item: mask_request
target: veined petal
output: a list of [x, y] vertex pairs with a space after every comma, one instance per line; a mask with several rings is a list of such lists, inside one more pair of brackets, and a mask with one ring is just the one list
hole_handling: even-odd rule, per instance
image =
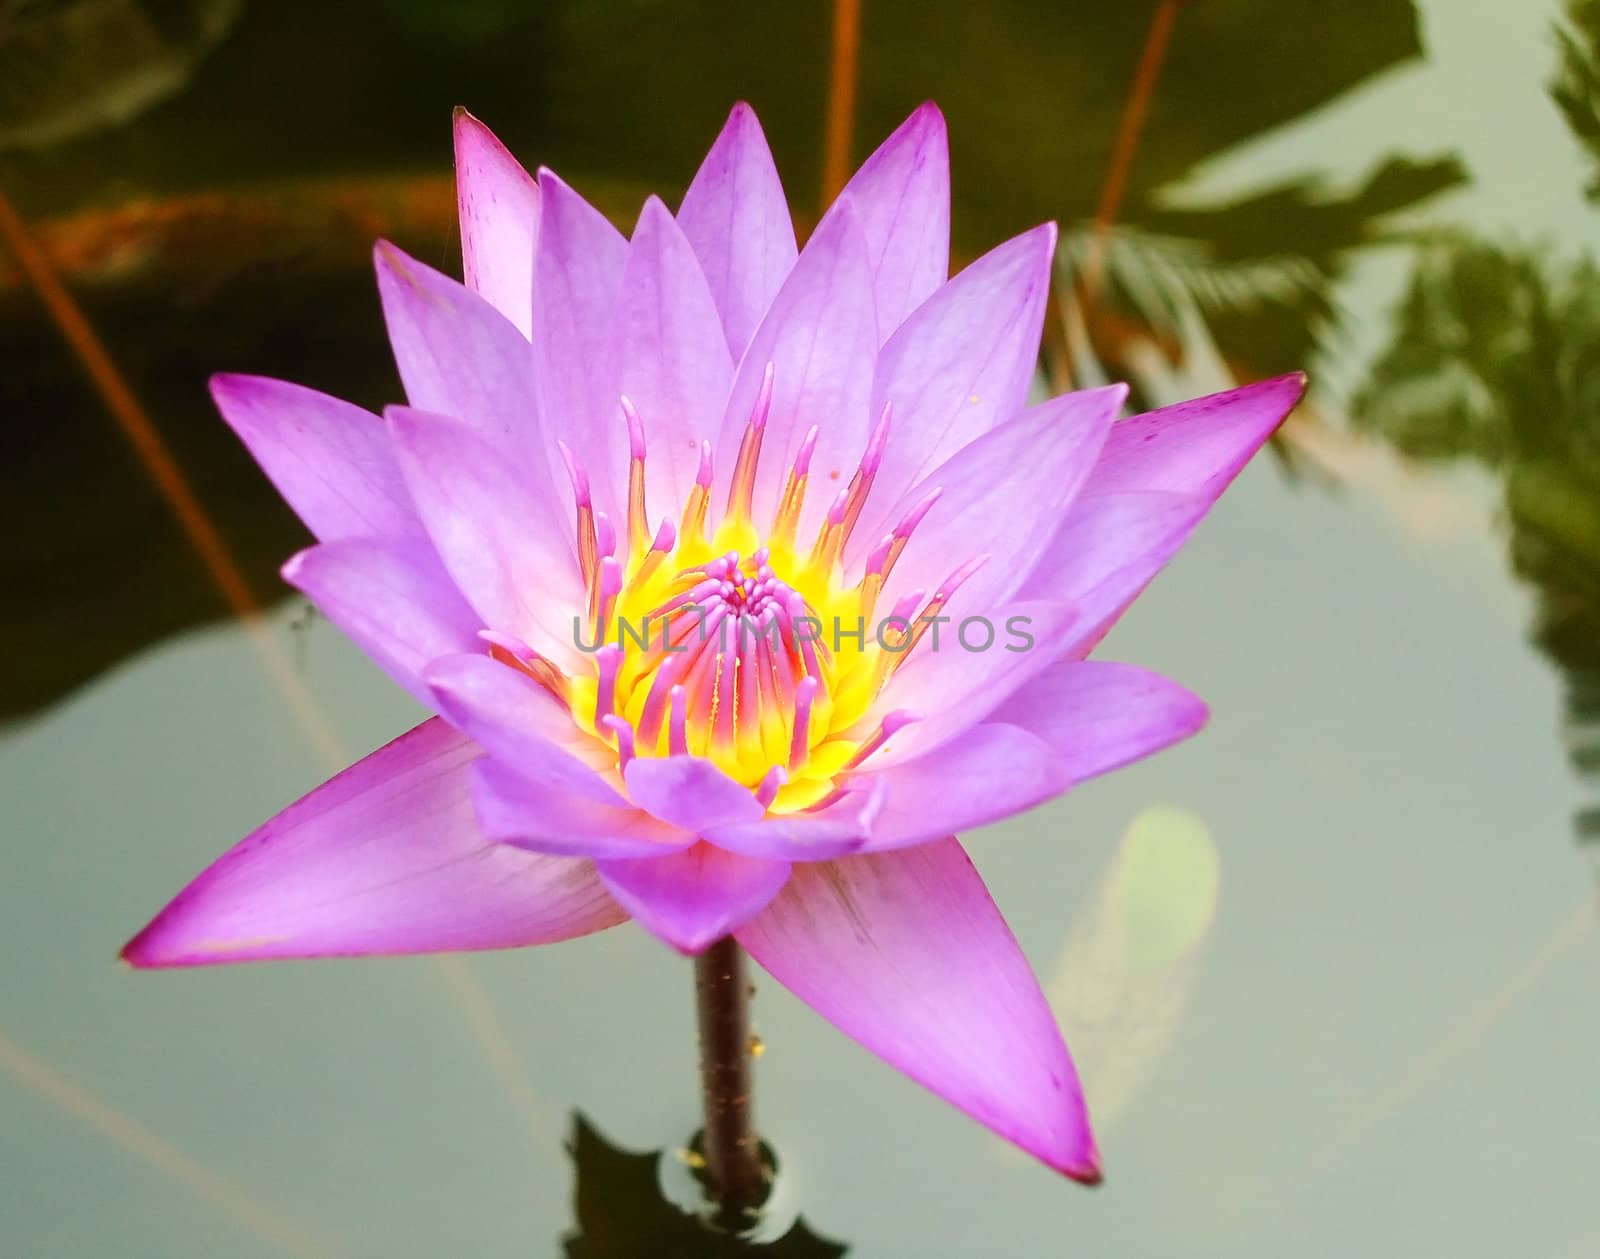
[[219, 410], [282, 495], [319, 540], [421, 533], [421, 527], [391, 450], [382, 420], [354, 405], [292, 383], [254, 376], [223, 374], [211, 378], [211, 393]]
[[746, 857], [702, 842], [680, 852], [654, 857], [600, 861], [595, 864], [602, 880], [620, 905], [650, 931], [684, 954], [695, 954], [741, 926], [768, 905], [790, 875], [789, 863]]
[[950, 196], [947, 128], [939, 108], [929, 101], [920, 106], [861, 166], [841, 193], [840, 201], [852, 201], [860, 215], [869, 253], [880, 335], [885, 338], [948, 277]]
[[1076, 1073], [1048, 1005], [1020, 949], [960, 844], [952, 838], [899, 851], [852, 856], [796, 868], [784, 889], [767, 909], [735, 935], [762, 966], [818, 1013], [891, 1065], [1059, 1172], [1091, 1184], [1099, 1179], [1098, 1159]]
[[388, 242], [379, 241], [374, 252], [380, 296], [395, 358], [409, 403], [416, 409], [451, 417], [490, 446], [502, 462], [511, 462], [524, 480], [526, 493], [549, 499], [555, 488], [542, 447], [546, 439], [537, 420], [531, 350], [517, 328], [483, 297], [454, 280], [410, 257]]
[[584, 467], [594, 488], [597, 507], [619, 522], [627, 464], [626, 429], [619, 410], [618, 370], [612, 337], [613, 315], [622, 285], [628, 243], [600, 212], [546, 168], [540, 170], [541, 220], [534, 265], [534, 287], [539, 296], [533, 311], [531, 335], [540, 411], [550, 449], [547, 454], [555, 485], [566, 487], [554, 441], [563, 441]]
[[915, 531], [884, 593], [884, 604], [892, 604], [899, 593], [920, 589], [932, 592], [965, 560], [984, 555], [993, 557], [965, 581], [943, 610], [955, 619], [967, 614], [991, 616], [1021, 585], [1052, 543], [1053, 524], [1062, 519], [1090, 471], [1126, 395], [1126, 386], [1118, 385], [1057, 396], [1001, 424], [961, 449], [911, 489], [886, 518], [898, 519], [937, 488], [939, 495]]
[[540, 207], [537, 183], [486, 126], [464, 109], [457, 108], [454, 119], [456, 180], [465, 282], [503, 314], [527, 338], [530, 334], [532, 305], [533, 255], [538, 233]]
[[[621, 364], [620, 393], [628, 397], [642, 419], [648, 455], [645, 461], [647, 498], [655, 513], [677, 514], [693, 486], [703, 440], [712, 436], [728, 397], [733, 371], [714, 298], [688, 239], [660, 200], [652, 196], [646, 203], [628, 249], [615, 319], [615, 355]], [[622, 424], [620, 409], [609, 422]]]
[[635, 804], [667, 823], [700, 836], [713, 827], [757, 820], [764, 811], [748, 788], [735, 781], [708, 760], [692, 755], [661, 757], [641, 757], [631, 760], [623, 772], [629, 796]]
[[796, 813], [768, 815], [754, 821], [715, 826], [707, 829], [704, 836], [716, 845], [745, 855], [795, 861], [817, 861], [857, 851], [867, 844], [888, 792], [882, 775], [864, 775], [846, 785], [838, 798], [822, 808]]
[[586, 861], [532, 854], [485, 840], [476, 826], [468, 790], [468, 768], [478, 749], [442, 721], [433, 718], [339, 774], [247, 837], [205, 871], [125, 947], [123, 957], [136, 967], [188, 966], [252, 960], [489, 949], [553, 942], [594, 932], [624, 919]]
[[1206, 703], [1187, 689], [1156, 674], [1131, 665], [1100, 661], [1073, 661], [1052, 666], [1004, 701], [990, 714], [990, 721], [1012, 723], [1048, 744], [1056, 763], [1075, 783], [1135, 762], [1196, 733], [1208, 720]]
[[700, 261], [722, 321], [730, 355], [737, 362], [797, 258], [795, 235], [783, 189], [769, 148], [754, 111], [742, 101], [735, 105], [724, 127], [692, 181], [679, 209], [678, 222]]
[[472, 795], [480, 826], [487, 838], [537, 852], [595, 858], [652, 856], [683, 849], [696, 842], [694, 835], [666, 825], [638, 809], [611, 806], [533, 783], [502, 762], [483, 758], [472, 767]]
[[1090, 495], [1086, 490], [1074, 504], [1020, 590], [1020, 596], [1069, 601], [1080, 611], [1070, 639], [1060, 644], [1061, 655], [1079, 659], [1087, 655], [1188, 538], [1211, 505], [1204, 497], [1156, 493]]
[[914, 485], [963, 448], [1024, 409], [1036, 364], [1056, 237], [1055, 225], [1046, 224], [1000, 245], [962, 271], [907, 318], [883, 348], [875, 372], [871, 408], [875, 416], [887, 402], [894, 407], [894, 429], [848, 559], [873, 546], [892, 521], [889, 513]]
[[296, 554], [283, 568], [283, 578], [302, 593], [359, 648], [427, 708], [434, 708], [433, 695], [421, 676], [426, 666], [437, 657], [480, 648], [477, 633], [484, 623], [462, 597], [425, 536], [390, 538], [354, 538], [318, 545]]
[[[785, 477], [811, 425], [819, 429], [810, 472], [817, 485], [843, 484], [861, 457], [868, 431], [868, 413], [876, 338], [871, 276], [865, 240], [855, 214], [843, 202], [813, 234], [755, 334], [737, 371], [717, 443], [724, 487], [749, 421], [769, 362], [773, 368], [773, 392], [755, 484], [754, 511], [756, 520], [771, 521]], [[799, 537], [812, 537], [829, 506], [827, 493], [809, 494], [800, 520]]]
[[460, 591], [479, 613], [486, 628], [515, 635], [565, 668], [578, 657], [572, 618], [584, 601], [581, 578], [570, 548], [571, 527], [550, 499], [532, 493], [515, 465], [508, 465], [487, 442], [454, 420], [405, 408], [389, 408], [386, 414], [403, 473], [430, 538]]
[[1305, 373], [1295, 373], [1171, 406], [1127, 419], [1114, 427], [1085, 491], [1093, 495], [1156, 491], [1202, 497], [1209, 507], [1284, 419], [1305, 392]]
[[885, 688], [875, 707], [880, 714], [900, 710], [919, 715], [919, 719], [903, 728], [865, 763], [874, 770], [918, 758], [980, 721], [1007, 696], [1064, 655], [1066, 646], [1077, 639], [1082, 613], [1075, 605], [1055, 600], [1024, 600], [1013, 601], [963, 622], [943, 626], [936, 640], [931, 629]]
[[606, 749], [578, 729], [566, 708], [541, 686], [521, 672], [486, 655], [456, 655], [436, 660], [425, 673], [436, 706], [446, 719], [470, 736], [490, 757], [535, 787], [621, 808], [628, 803], [614, 785], [615, 774], [603, 775], [598, 768], [610, 762]]
[[1046, 740], [1016, 725], [1000, 724], [992, 717], [962, 732], [927, 754], [878, 772], [887, 789], [887, 801], [873, 824], [866, 850], [874, 851], [934, 840], [953, 830], [966, 830], [1024, 811], [1070, 788], [1074, 779], [1056, 751]]

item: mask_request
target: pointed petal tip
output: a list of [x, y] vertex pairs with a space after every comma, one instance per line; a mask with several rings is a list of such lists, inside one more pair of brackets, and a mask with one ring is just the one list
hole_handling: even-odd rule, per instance
[[946, 138], [948, 131], [947, 123], [943, 112], [935, 101], [929, 99], [924, 101], [915, 108], [896, 131], [907, 138], [915, 134], [920, 141]]
[[452, 122], [458, 125], [466, 121], [476, 122], [477, 121], [464, 105], [457, 104], [452, 111]]

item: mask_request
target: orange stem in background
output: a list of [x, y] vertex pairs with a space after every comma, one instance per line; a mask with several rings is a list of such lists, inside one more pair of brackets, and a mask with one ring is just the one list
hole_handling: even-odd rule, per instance
[[843, 188], [849, 176], [852, 137], [854, 133], [860, 33], [860, 0], [835, 0], [832, 34], [832, 51], [824, 146], [821, 210], [825, 211]]
[[279, 643], [266, 628], [259, 600], [153, 423], [133, 393], [89, 321], [8, 199], [0, 192], [0, 231], [63, 338], [67, 341], [233, 614], [244, 624], [270, 675], [280, 688], [299, 722], [323, 757], [336, 766], [345, 760], [337, 740]]
[[1136, 155], [1152, 96], [1156, 87], [1179, 10], [1194, 0], [1161, 0], [1151, 24], [1120, 123], [1111, 161], [1102, 188], [1094, 220], [1094, 232], [1083, 269], [1080, 287], [1085, 313], [1093, 305], [1104, 279], [1105, 258], [1111, 231], [1120, 213], [1129, 173]]

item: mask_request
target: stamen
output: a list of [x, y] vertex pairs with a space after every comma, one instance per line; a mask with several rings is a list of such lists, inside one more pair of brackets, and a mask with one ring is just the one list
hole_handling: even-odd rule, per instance
[[628, 511], [628, 535], [630, 554], [635, 557], [646, 548], [648, 536], [645, 489], [645, 460], [646, 450], [643, 424], [631, 400], [624, 394], [619, 402], [628, 428], [630, 455]]
[[866, 450], [848, 489], [848, 498], [843, 521], [843, 537], [846, 542], [863, 509], [887, 442], [892, 414], [892, 403], [886, 402], [880, 417], [869, 438]]
[[968, 561], [945, 579], [913, 625], [910, 644], [900, 654], [900, 660], [896, 662], [896, 668], [914, 650], [929, 625], [962, 585], [989, 560], [990, 556], [985, 552]]
[[688, 755], [687, 728], [687, 695], [683, 685], [674, 685], [669, 692], [670, 706], [669, 729], [669, 754], [675, 756]]
[[600, 559], [599, 576], [594, 588], [591, 605], [591, 622], [595, 635], [595, 641], [603, 641], [606, 637], [616, 599], [623, 585], [622, 565], [610, 554]]
[[775, 366], [769, 361], [766, 365], [753, 409], [738, 452], [727, 504], [727, 514], [735, 520], [744, 521], [749, 519], [761, 448], [772, 399]]
[[807, 563], [807, 570], [819, 578], [829, 577], [842, 552], [846, 536], [845, 521], [850, 492], [848, 488], [839, 493], [830, 507], [823, 527], [819, 534]]
[[663, 518], [652, 543], [640, 561], [632, 578], [634, 584], [641, 586], [648, 582], [659, 569], [661, 564], [676, 546], [677, 531], [670, 519]]
[[565, 463], [572, 483], [576, 507], [576, 531], [581, 575], [586, 588], [592, 588], [598, 559], [593, 508], [588, 478], [577, 458], [565, 443], [558, 440], [557, 445]]
[[787, 782], [787, 775], [781, 766], [773, 766], [763, 778], [755, 793], [756, 802], [764, 809], [770, 807], [782, 786]]
[[569, 678], [554, 663], [514, 636], [487, 629], [480, 629], [477, 636], [490, 645], [489, 653], [492, 658], [522, 672], [534, 680], [570, 709], [571, 703]]
[[635, 734], [633, 727], [624, 719], [614, 714], [608, 714], [598, 723], [615, 736], [618, 749], [618, 768], [623, 770], [636, 755]]
[[820, 679], [812, 675], [803, 678], [795, 689], [793, 730], [788, 760], [789, 769], [798, 771], [805, 763], [810, 753], [810, 718], [815, 697], [820, 686]]
[[623, 655], [622, 647], [613, 643], [601, 647], [594, 653], [597, 675], [596, 704], [594, 722], [596, 726], [602, 725], [614, 710], [617, 677]]
[[787, 548], [792, 546], [805, 495], [810, 463], [813, 455], [819, 432], [819, 427], [813, 424], [804, 436], [788, 477], [775, 521], [773, 532], [773, 543]]
[[846, 766], [847, 769], [856, 769], [869, 757], [882, 748], [889, 738], [905, 727], [922, 719], [921, 715], [908, 710], [893, 710], [882, 718], [877, 730], [862, 743]]
[[685, 540], [698, 542], [703, 540], [713, 474], [712, 449], [710, 440], [703, 440], [695, 484], [685, 504], [680, 533]]

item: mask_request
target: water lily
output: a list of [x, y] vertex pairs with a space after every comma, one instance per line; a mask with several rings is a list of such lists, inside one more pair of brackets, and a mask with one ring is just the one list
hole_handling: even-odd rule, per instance
[[295, 384], [229, 375], [212, 384], [220, 410], [318, 540], [286, 565], [283, 575], [434, 716], [275, 816], [202, 873], [124, 951], [136, 967], [508, 947], [563, 941], [631, 919], [691, 954], [731, 934], [772, 975], [851, 1037], [1045, 1163], [1079, 1180], [1098, 1179], [1098, 1158], [1072, 1063], [1037, 980], [954, 833], [1004, 818], [1194, 733], [1207, 711], [1191, 692], [1139, 668], [1086, 658], [1300, 396], [1296, 375], [1120, 421], [1124, 388], [1091, 389], [1028, 406], [1057, 231], [1045, 224], [1000, 245], [950, 278], [948, 160], [942, 115], [923, 105], [871, 156], [799, 249], [781, 184], [754, 113], [737, 106], [674, 213], [652, 196], [628, 238], [549, 170], [530, 177], [482, 125], [463, 112], [455, 126], [465, 285], [379, 243], [378, 286], [407, 402], [377, 416]]

